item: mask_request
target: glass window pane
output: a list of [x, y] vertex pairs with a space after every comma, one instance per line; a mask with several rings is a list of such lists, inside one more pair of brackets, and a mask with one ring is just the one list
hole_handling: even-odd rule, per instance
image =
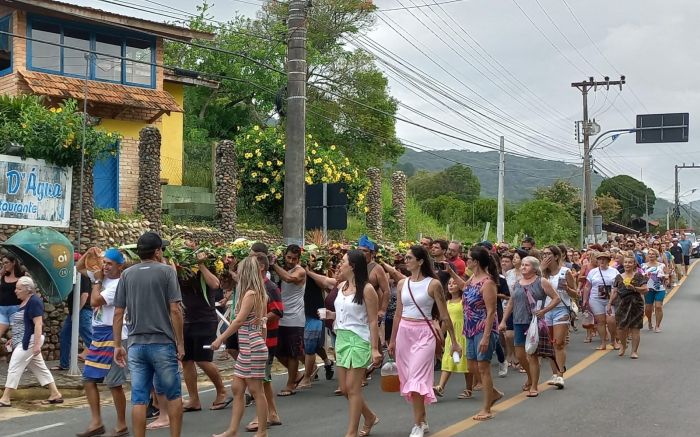
[[96, 54], [96, 61], [95, 78], [97, 79], [121, 82], [121, 67], [122, 39], [98, 34], [96, 37], [96, 44], [95, 48]]
[[60, 26], [36, 21], [32, 23], [31, 38], [35, 39], [30, 41], [31, 51], [31, 66], [35, 68], [40, 68], [60, 72], [60, 46], [48, 44], [44, 42], [48, 42], [60, 44]]
[[[64, 74], [71, 74], [84, 76], [86, 71], [86, 63], [85, 54], [89, 52], [90, 46], [90, 34], [84, 31], [67, 28], [64, 28], [64, 35], [63, 68]], [[79, 50], [67, 47], [74, 47], [85, 50]]]
[[[11, 67], [11, 63], [12, 41], [10, 35], [6, 34], [0, 34], [0, 71], [8, 69]], [[7, 32], [11, 32], [10, 24], [11, 22], [9, 18], [7, 18], [0, 21], [0, 31]]]
[[126, 39], [126, 59], [125, 64], [126, 82], [147, 85], [151, 85], [151, 78], [152, 66], [148, 64], [144, 64], [139, 62], [134, 62], [127, 60], [130, 59], [146, 62], [152, 62], [152, 50], [150, 42], [136, 39]]

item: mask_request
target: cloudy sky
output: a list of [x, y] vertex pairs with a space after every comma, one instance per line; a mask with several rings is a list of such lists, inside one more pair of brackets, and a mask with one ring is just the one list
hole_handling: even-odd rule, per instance
[[[621, 91], [616, 87], [598, 89], [589, 96], [590, 116], [600, 124], [602, 131], [634, 127], [637, 113], [690, 112], [690, 142], [659, 145], [635, 144], [634, 135], [622, 135], [612, 143], [604, 140], [593, 154], [596, 168], [603, 175], [627, 174], [642, 179], [661, 197], [673, 199], [674, 164], [700, 162], [700, 151], [695, 148], [700, 139], [693, 115], [700, 114], [700, 55], [699, 2], [695, 0], [421, 0], [374, 0], [378, 8], [376, 27], [365, 37], [354, 42], [390, 65], [380, 64], [389, 74], [392, 94], [402, 102], [400, 116], [460, 139], [446, 137], [403, 122], [397, 122], [398, 135], [409, 144], [422, 149], [466, 148], [472, 150], [489, 150], [462, 140], [495, 147], [501, 134], [506, 137], [506, 149], [521, 154], [580, 163], [580, 148], [574, 138], [574, 121], [582, 119], [582, 94], [570, 84], [592, 76], [601, 81], [606, 74], [614, 81], [624, 74], [628, 81]], [[254, 16], [263, 0], [213, 0], [215, 19], [223, 21], [237, 14]], [[158, 0], [162, 7], [148, 0], [128, 0], [143, 7], [194, 12], [197, 0]], [[681, 193], [689, 192], [684, 201], [700, 200], [700, 190], [690, 195], [692, 188], [700, 188], [700, 169], [680, 171]], [[67, 0], [76, 3], [160, 21], [166, 18], [96, 0]], [[417, 87], [405, 75], [409, 75], [431, 79]], [[547, 169], [542, 169], [544, 183]]]

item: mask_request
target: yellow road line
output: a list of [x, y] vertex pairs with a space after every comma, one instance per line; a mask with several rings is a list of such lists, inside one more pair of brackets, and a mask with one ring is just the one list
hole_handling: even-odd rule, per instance
[[[469, 417], [440, 430], [432, 435], [434, 437], [450, 437], [466, 431], [482, 423]], [[579, 362], [566, 372], [567, 378], [574, 376], [587, 368], [613, 350], [607, 349], [605, 350], [596, 350]], [[498, 413], [514, 407], [527, 399], [526, 392], [523, 392], [497, 404], [492, 409], [492, 413]], [[667, 296], [665, 303], [667, 303], [678, 291], [690, 274], [697, 263], [697, 262], [689, 267], [688, 274], [683, 276], [678, 285], [671, 290]], [[553, 388], [554, 387], [543, 383], [538, 386], [539, 393]]]

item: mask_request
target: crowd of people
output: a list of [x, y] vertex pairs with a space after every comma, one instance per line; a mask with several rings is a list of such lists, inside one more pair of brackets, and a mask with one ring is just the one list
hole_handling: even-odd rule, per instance
[[[183, 413], [202, 410], [197, 384], [197, 367], [212, 381], [216, 394], [210, 410], [223, 410], [233, 404], [230, 425], [220, 436], [237, 436], [245, 407], [254, 403], [256, 416], [244, 429], [266, 437], [268, 427], [283, 425], [275, 398], [293, 396], [300, 390], [311, 388], [322, 368], [328, 381], [337, 375], [337, 395], [347, 398], [348, 423], [346, 437], [367, 437], [381, 419], [363, 397], [363, 388], [387, 359], [395, 360], [400, 383], [400, 394], [412, 407], [414, 421], [409, 437], [421, 437], [429, 431], [427, 407], [445, 395], [445, 387], [453, 374], [464, 374], [465, 385], [458, 399], [469, 399], [481, 391], [482, 407], [473, 419], [481, 422], [495, 417], [492, 408], [505, 394], [497, 388], [491, 371], [494, 353], [498, 362], [498, 378], [512, 372], [524, 374], [522, 388], [528, 398], [537, 398], [542, 364], [547, 360], [553, 373], [547, 384], [565, 389], [566, 349], [572, 331], [585, 328], [587, 344], [597, 339], [599, 350], [614, 349], [637, 360], [645, 317], [649, 331], [662, 332], [664, 295], [688, 272], [692, 242], [683, 234], [621, 236], [578, 250], [560, 244], [538, 247], [534, 238], [526, 236], [518, 247], [482, 241], [464, 251], [460, 242], [423, 237], [405, 253], [395, 253], [393, 259], [379, 258], [377, 245], [364, 235], [354, 247], [349, 246], [331, 260], [327, 272], [300, 265], [302, 247], [289, 245], [282, 260], [275, 259], [264, 243], [253, 243], [248, 257], [240, 261], [227, 256], [224, 272], [218, 275], [207, 267], [207, 253], [198, 252], [196, 275], [183, 278], [163, 256], [168, 241], [149, 231], [136, 242], [139, 262], [131, 265], [121, 250], [92, 248], [75, 259], [81, 278], [80, 333], [86, 347], [81, 356], [84, 362], [83, 379], [91, 417], [78, 437], [129, 435], [124, 386], [130, 377], [132, 410], [131, 433], [143, 437], [148, 429], [169, 428], [171, 436], [181, 436]], [[3, 255], [0, 279], [0, 337], [11, 328], [11, 359], [0, 407], [10, 407], [12, 394], [26, 368], [51, 392], [45, 404], [63, 403], [51, 373], [67, 368], [70, 345], [70, 316], [61, 332], [61, 359], [57, 367], [48, 369], [42, 356], [44, 308], [36, 284], [11, 253]], [[117, 415], [115, 426], [108, 433], [102, 418], [98, 383], [109, 387]], [[213, 356], [224, 349], [235, 361], [230, 397]], [[287, 381], [276, 395], [271, 385], [274, 359], [287, 369]], [[189, 397], [183, 403], [181, 374]], [[101, 266], [91, 266], [88, 259], [101, 259]]]

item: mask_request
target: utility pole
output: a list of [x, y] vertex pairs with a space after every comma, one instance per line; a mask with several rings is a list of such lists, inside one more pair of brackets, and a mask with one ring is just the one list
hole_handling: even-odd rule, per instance
[[499, 243], [504, 241], [504, 210], [505, 206], [504, 191], [505, 163], [505, 141], [504, 136], [500, 136], [499, 163], [498, 193], [497, 220], [497, 224], [496, 241]]
[[[645, 191], [645, 223], [646, 233], [649, 233], [649, 221], [648, 200], [648, 192]], [[640, 180], [643, 184], [643, 169], [640, 169]]]
[[696, 169], [700, 168], [700, 165], [695, 165], [693, 162], [691, 165], [687, 165], [684, 163], [681, 165], [675, 165], [675, 184], [674, 207], [674, 214], [675, 228], [678, 228], [678, 220], [680, 217], [680, 187], [678, 174], [680, 169], [688, 168], [692, 168]]
[[595, 81], [593, 77], [589, 77], [588, 81], [576, 82], [572, 83], [571, 86], [580, 90], [582, 94], [583, 102], [583, 160], [584, 186], [583, 186], [585, 210], [586, 234], [592, 235], [595, 240], [593, 221], [593, 202], [591, 180], [591, 158], [590, 137], [598, 133], [593, 131], [594, 127], [588, 117], [588, 110], [587, 97], [590, 90], [596, 91], [599, 86], [609, 89], [610, 85], [618, 85], [622, 90], [622, 85], [626, 83], [624, 74], [619, 81], [612, 81], [606, 76], [603, 81]]
[[288, 33], [288, 50], [287, 69], [288, 73], [287, 93], [287, 112], [285, 166], [283, 226], [283, 235], [285, 244], [296, 244], [303, 245], [305, 228], [305, 136], [306, 94], [306, 42], [307, 36], [305, 6], [307, 0], [291, 0], [289, 4]]

